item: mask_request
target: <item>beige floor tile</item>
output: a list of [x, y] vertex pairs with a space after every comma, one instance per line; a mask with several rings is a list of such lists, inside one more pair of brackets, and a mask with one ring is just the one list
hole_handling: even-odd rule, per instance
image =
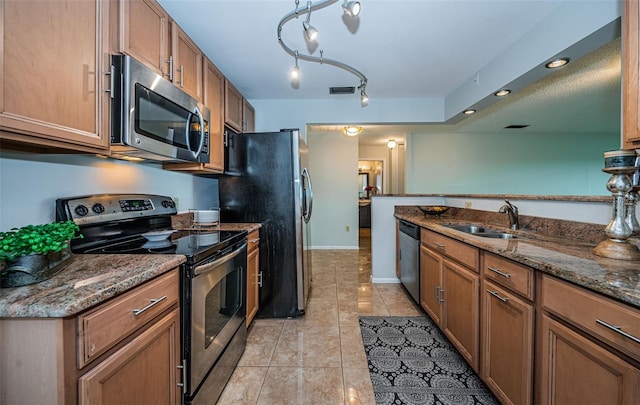
[[279, 338], [285, 323], [277, 323], [257, 322], [251, 326], [247, 339], [245, 350], [239, 362], [239, 366], [269, 366]]
[[293, 322], [286, 324], [278, 342], [270, 366], [311, 367], [341, 367], [340, 336], [338, 327], [331, 327], [303, 326]]
[[358, 368], [367, 370], [368, 366], [360, 328], [358, 324], [351, 326], [340, 326], [340, 335], [342, 358], [342, 368]]
[[309, 299], [307, 302], [307, 306], [305, 309], [305, 315], [303, 316], [285, 321], [288, 323], [296, 323], [300, 325], [309, 326], [338, 327], [338, 305], [336, 297], [329, 297], [325, 299]]
[[262, 390], [258, 399], [258, 405], [273, 405], [277, 404], [296, 405], [308, 404], [315, 405], [344, 405], [344, 393], [342, 373], [342, 369], [338, 367], [334, 368], [307, 368], [285, 367], [269, 367]]
[[367, 369], [361, 369], [343, 368], [343, 381], [345, 389], [345, 404], [350, 405], [375, 405], [375, 400], [372, 383]]
[[266, 376], [268, 367], [236, 367], [234, 372], [217, 403], [217, 405], [252, 405], [257, 403], [259, 394]]

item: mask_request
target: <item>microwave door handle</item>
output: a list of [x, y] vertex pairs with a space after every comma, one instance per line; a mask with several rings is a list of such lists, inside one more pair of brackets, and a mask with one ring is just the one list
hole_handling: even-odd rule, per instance
[[199, 118], [200, 126], [200, 140], [198, 148], [194, 155], [195, 158], [198, 158], [204, 146], [205, 130], [205, 128], [203, 116], [198, 107], [195, 107], [195, 111], [194, 112], [197, 116]]

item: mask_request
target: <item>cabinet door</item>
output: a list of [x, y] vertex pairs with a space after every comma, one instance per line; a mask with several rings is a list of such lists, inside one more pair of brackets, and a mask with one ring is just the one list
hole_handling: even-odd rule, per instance
[[637, 405], [640, 394], [640, 371], [605, 348], [575, 332], [546, 315], [542, 316], [541, 334], [542, 339], [540, 395], [538, 403], [563, 405], [568, 404], [604, 404]]
[[100, 0], [74, 1], [21, 1], [0, 1], [0, 29], [3, 35], [0, 77], [0, 129], [4, 131], [0, 137], [30, 143], [90, 151], [106, 150], [108, 146], [109, 97], [105, 90], [109, 80], [103, 73], [107, 71], [109, 49], [108, 44], [109, 2]]
[[442, 302], [440, 292], [442, 288], [441, 276], [442, 256], [421, 245], [420, 252], [420, 303], [422, 307], [433, 320], [436, 324], [441, 325], [441, 320]]
[[238, 132], [243, 132], [243, 98], [241, 93], [227, 80], [225, 80], [225, 124]]
[[210, 169], [222, 172], [224, 169], [224, 147], [223, 142], [224, 120], [224, 77], [220, 71], [209, 61], [205, 59], [204, 90], [204, 102], [210, 111], [210, 120], [209, 124], [210, 138], [210, 162], [204, 165]]
[[623, 32], [623, 114], [623, 148], [640, 148], [640, 42], [639, 38], [640, 34], [640, 6], [637, 1], [624, 1], [623, 20], [622, 26]]
[[462, 355], [474, 369], [478, 372], [479, 332], [479, 275], [452, 261], [444, 259], [442, 263], [442, 279], [443, 289], [440, 294], [443, 301], [442, 330], [458, 349]]
[[119, 0], [119, 19], [120, 23], [119, 44], [119, 51], [129, 55], [165, 77], [171, 80], [170, 73], [170, 20], [169, 16], [155, 0]]
[[201, 102], [203, 101], [202, 92], [202, 63], [203, 59], [202, 52], [174, 21], [171, 25], [172, 39], [172, 52], [174, 73], [173, 80], [180, 88]]
[[180, 354], [179, 317], [179, 309], [175, 309], [160, 319], [129, 343], [116, 352], [79, 379], [79, 403], [89, 405], [103, 405], [116, 404], [123, 405], [154, 404], [180, 404], [181, 391], [176, 384], [180, 383], [181, 371], [177, 368]]
[[515, 294], [489, 281], [484, 280], [482, 291], [482, 313], [481, 317], [482, 333], [482, 361], [481, 376], [486, 383], [503, 404], [530, 404], [532, 400], [533, 340], [534, 311], [532, 305], [522, 300]]
[[247, 133], [255, 132], [255, 111], [252, 105], [245, 99], [243, 99], [243, 132], [249, 132]]
[[247, 307], [246, 324], [248, 328], [258, 311], [259, 307], [259, 286], [258, 282], [259, 264], [259, 249], [256, 248], [249, 253], [247, 257], [247, 267], [248, 271], [247, 288]]

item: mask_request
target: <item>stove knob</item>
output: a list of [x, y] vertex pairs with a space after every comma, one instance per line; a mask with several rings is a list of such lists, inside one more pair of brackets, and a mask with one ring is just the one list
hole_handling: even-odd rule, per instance
[[102, 204], [98, 203], [97, 203], [92, 206], [92, 211], [97, 214], [100, 214], [104, 212], [105, 210], [104, 206]]
[[89, 212], [86, 206], [82, 205], [80, 205], [76, 207], [74, 211], [79, 216], [86, 216], [88, 213]]

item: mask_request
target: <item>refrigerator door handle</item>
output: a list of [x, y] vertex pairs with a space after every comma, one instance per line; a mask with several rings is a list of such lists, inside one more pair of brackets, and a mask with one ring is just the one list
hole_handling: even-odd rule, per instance
[[[313, 201], [313, 193], [311, 180], [310, 175], [306, 167], [302, 172], [302, 177], [306, 180], [303, 183], [303, 200], [304, 204], [303, 209], [303, 218], [306, 224], [310, 221], [312, 213]], [[307, 195], [307, 189], [308, 191], [308, 198]]]

